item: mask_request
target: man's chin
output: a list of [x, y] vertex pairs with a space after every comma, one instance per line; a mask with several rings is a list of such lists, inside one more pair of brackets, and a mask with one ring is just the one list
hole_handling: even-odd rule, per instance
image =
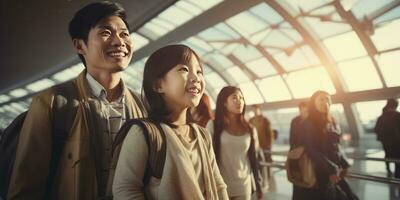
[[124, 71], [128, 66], [126, 65], [119, 65], [112, 67], [111, 71], [112, 73], [116, 73]]

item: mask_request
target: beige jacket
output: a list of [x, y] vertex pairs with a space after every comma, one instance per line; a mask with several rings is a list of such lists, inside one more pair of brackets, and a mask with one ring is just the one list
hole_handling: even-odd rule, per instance
[[[52, 150], [52, 138], [53, 110], [55, 106], [62, 97], [58, 96], [56, 97], [54, 88], [51, 88], [41, 93], [33, 98], [28, 113], [21, 131], [16, 154], [16, 158], [11, 179], [7, 199], [36, 200], [43, 199], [46, 187]], [[90, 90], [86, 80], [84, 71], [73, 81], [76, 88], [78, 99], [73, 100], [74, 105], [77, 106], [77, 111], [63, 149], [61, 155], [51, 193], [52, 199], [64, 200], [91, 200], [97, 198], [96, 172], [94, 158], [91, 147], [91, 134], [96, 133], [97, 126], [91, 122], [94, 115], [99, 115], [99, 110], [94, 109], [98, 103], [93, 101], [89, 102]], [[128, 106], [127, 113], [127, 119], [143, 117], [143, 114], [134, 98], [129, 90], [125, 88], [126, 101]], [[113, 156], [114, 161], [111, 165], [109, 187], [105, 193], [111, 194], [111, 188], [114, 171], [118, 157], [120, 146], [115, 149]]]
[[166, 135], [166, 154], [165, 163], [161, 179], [151, 177], [147, 185], [143, 185], [143, 177], [148, 166], [149, 153], [145, 138], [142, 129], [137, 125], [132, 126], [123, 144], [120, 157], [118, 164], [113, 187], [114, 199], [119, 200], [168, 199], [172, 200], [179, 199], [204, 200], [209, 200], [228, 199], [228, 195], [226, 190], [226, 186], [218, 168], [211, 143], [211, 138], [208, 133], [204, 139], [196, 124], [192, 124], [196, 135], [199, 155], [201, 162], [202, 175], [199, 176], [204, 180], [204, 187], [205, 193], [202, 192], [194, 167], [189, 154], [176, 133], [167, 124], [160, 124]]

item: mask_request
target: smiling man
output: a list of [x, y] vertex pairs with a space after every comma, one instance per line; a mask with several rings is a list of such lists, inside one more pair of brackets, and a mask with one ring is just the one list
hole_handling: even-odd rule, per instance
[[33, 98], [21, 131], [14, 165], [8, 192], [8, 199], [112, 199], [111, 189], [115, 167], [119, 154], [119, 140], [115, 140], [122, 125], [127, 119], [144, 117], [145, 112], [139, 99], [136, 95], [127, 88], [121, 78], [121, 73], [128, 65], [132, 57], [133, 51], [132, 42], [129, 36], [129, 29], [124, 9], [118, 4], [104, 1], [87, 5], [75, 14], [69, 25], [69, 31], [75, 50], [85, 66], [85, 70], [74, 80], [53, 87], [41, 93]]

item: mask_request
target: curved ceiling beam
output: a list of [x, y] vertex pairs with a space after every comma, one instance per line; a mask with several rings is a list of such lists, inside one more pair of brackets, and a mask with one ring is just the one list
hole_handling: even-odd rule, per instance
[[132, 61], [133, 62], [137, 61], [149, 55], [156, 50], [161, 47], [171, 43], [183, 41], [187, 38], [197, 34], [202, 31], [219, 23], [243, 11], [247, 10], [258, 3], [263, 2], [260, 0], [231, 0], [227, 1], [223, 1], [219, 4], [208, 10], [165, 35], [154, 41], [150, 41], [150, 43], [137, 51]]
[[[279, 3], [275, 0], [265, 0], [265, 2], [277, 12], [296, 30], [297, 30], [304, 40], [311, 48], [318, 57], [323, 65], [327, 71], [336, 90], [336, 94], [333, 96], [344, 98], [349, 94], [345, 93], [343, 83], [344, 83], [343, 78], [339, 77], [339, 74], [336, 69], [336, 63], [325, 48], [323, 44], [319, 41], [313, 32], [308, 28], [307, 24], [303, 22], [302, 18], [295, 18], [291, 8], [283, 2]], [[348, 101], [343, 102], [344, 113], [349, 126], [350, 131], [355, 138], [358, 138], [362, 131], [358, 125], [359, 121], [356, 120], [356, 116], [354, 113], [354, 109], [351, 109], [351, 105]]]
[[305, 41], [311, 48], [320, 60], [322, 65], [326, 68], [336, 90], [336, 94], [344, 94], [344, 91], [341, 79], [338, 74], [335, 68], [336, 65], [334, 61], [330, 56], [322, 44], [317, 40], [312, 31], [306, 28], [307, 27], [300, 19], [296, 19], [293, 15], [289, 6], [283, 3], [279, 3], [275, 0], [265, 0], [266, 3], [277, 12], [302, 36]]
[[355, 32], [359, 38], [362, 44], [366, 50], [378, 74], [379, 78], [385, 88], [387, 86], [384, 80], [383, 75], [379, 67], [377, 62], [374, 58], [374, 57], [377, 53], [378, 52], [374, 44], [371, 39], [366, 33], [365, 28], [357, 19], [351, 11], [347, 11], [343, 8], [342, 4], [338, 1], [333, 1], [332, 3], [338, 13], [344, 20], [348, 22]]

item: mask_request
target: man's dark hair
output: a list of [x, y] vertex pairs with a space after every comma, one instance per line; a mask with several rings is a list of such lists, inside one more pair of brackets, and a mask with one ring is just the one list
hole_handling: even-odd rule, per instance
[[385, 112], [389, 110], [395, 110], [398, 106], [398, 101], [396, 99], [390, 98], [392, 99], [388, 99], [386, 104], [384, 108], [383, 107], [383, 112]]
[[[75, 13], [73, 18], [69, 24], [69, 32], [71, 39], [81, 39], [87, 44], [88, 39], [88, 35], [91, 29], [95, 27], [99, 21], [105, 18], [111, 16], [117, 16], [121, 18], [129, 30], [129, 25], [126, 20], [127, 16], [125, 11], [121, 5], [117, 3], [106, 1], [102, 1], [100, 2], [92, 3], [87, 5]], [[77, 54], [85, 66], [86, 68], [86, 63], [84, 58], [81, 54]]]

